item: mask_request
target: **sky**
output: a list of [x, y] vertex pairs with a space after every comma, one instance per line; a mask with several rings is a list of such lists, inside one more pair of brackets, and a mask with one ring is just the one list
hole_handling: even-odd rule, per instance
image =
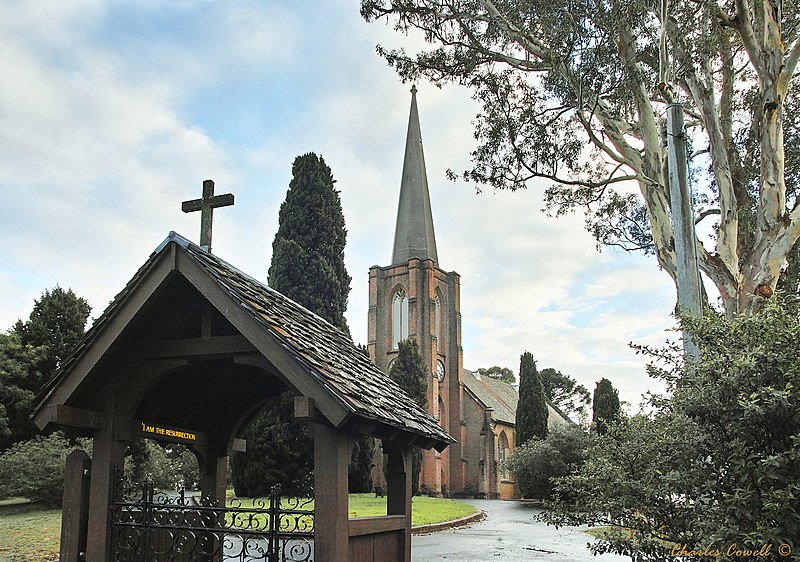
[[[348, 231], [345, 261], [352, 280], [347, 319], [355, 341], [366, 343], [368, 268], [390, 262], [411, 90], [375, 52], [375, 45], [419, 49], [421, 38], [399, 34], [384, 22], [367, 23], [360, 18], [358, 0], [36, 0], [4, 0], [0, 8], [0, 330], [29, 315], [35, 299], [55, 285], [72, 289], [91, 303], [96, 318], [171, 230], [198, 242], [199, 215], [181, 213], [181, 201], [200, 197], [202, 181], [213, 178], [217, 194], [233, 192], [237, 204], [214, 211], [213, 253], [266, 283], [279, 207], [289, 184], [294, 157], [311, 151], [323, 156], [337, 181]], [[659, 345], [673, 338], [674, 285], [652, 258], [606, 249], [599, 253], [579, 214], [552, 219], [542, 211], [542, 183], [518, 192], [476, 190], [474, 185], [447, 180], [445, 170], [466, 170], [473, 147], [472, 121], [479, 109], [467, 89], [454, 85], [440, 89], [420, 82], [418, 100], [440, 267], [461, 274], [462, 339], [465, 368], [507, 366], [517, 372], [522, 351], [532, 352], [539, 368], [552, 367], [573, 377], [592, 391], [600, 377], [609, 378], [635, 412], [643, 393], [662, 388], [645, 374], [646, 359], [633, 351], [628, 343]]]

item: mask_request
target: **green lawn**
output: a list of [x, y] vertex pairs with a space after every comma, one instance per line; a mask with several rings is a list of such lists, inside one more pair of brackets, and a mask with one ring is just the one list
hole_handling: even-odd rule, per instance
[[0, 501], [0, 560], [11, 562], [38, 562], [54, 560], [58, 557], [58, 547], [60, 538], [61, 510], [44, 509], [39, 506], [17, 498], [17, 499]]
[[[21, 499], [0, 501], [0, 562], [42, 562], [57, 559], [60, 533], [61, 511], [45, 509]], [[475, 508], [467, 504], [453, 500], [419, 496], [412, 499], [412, 526], [428, 524], [461, 518], [476, 512]], [[386, 515], [386, 498], [375, 498], [373, 494], [351, 494], [349, 498], [349, 517], [354, 518]], [[247, 505], [244, 499], [243, 506]]]
[[[478, 510], [469, 504], [449, 499], [432, 498], [425, 496], [415, 496], [412, 500], [412, 526], [424, 525], [457, 519], [473, 514]], [[349, 518], [355, 518], [382, 515], [386, 515], [386, 498], [375, 498], [373, 494], [350, 494], [349, 499]]]

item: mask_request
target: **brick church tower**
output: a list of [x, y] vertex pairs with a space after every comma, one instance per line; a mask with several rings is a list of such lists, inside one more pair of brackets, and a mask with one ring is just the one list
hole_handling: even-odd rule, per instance
[[439, 267], [416, 97], [416, 88], [413, 86], [391, 266], [372, 266], [369, 275], [368, 350], [371, 358], [385, 373], [396, 355], [399, 340], [415, 337], [431, 375], [428, 381], [428, 410], [448, 433], [459, 440], [440, 454], [432, 450], [424, 452], [420, 486], [437, 495], [463, 492], [466, 468], [461, 449], [466, 437], [463, 419], [463, 399], [460, 294], [460, 276], [454, 272], [447, 272]]

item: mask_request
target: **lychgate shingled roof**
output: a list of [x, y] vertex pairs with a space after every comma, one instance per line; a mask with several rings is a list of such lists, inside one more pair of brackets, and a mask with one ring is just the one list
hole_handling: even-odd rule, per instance
[[214, 283], [208, 287], [216, 287], [240, 305], [239, 313], [257, 322], [261, 329], [275, 339], [311, 379], [311, 388], [324, 393], [343, 408], [346, 413], [334, 422], [340, 426], [352, 422], [354, 416], [362, 421], [361, 427], [372, 425], [380, 427], [385, 435], [388, 428], [416, 436], [417, 444], [442, 450], [455, 440], [429, 415], [369, 360], [344, 332], [293, 301], [177, 234], [172, 232], [97, 320], [73, 354], [43, 392], [42, 399], [37, 407], [37, 413], [77, 362], [91, 347], [125, 301], [165, 254], [174, 247], [176, 254], [175, 260], [177, 271], [197, 271], [196, 266]]

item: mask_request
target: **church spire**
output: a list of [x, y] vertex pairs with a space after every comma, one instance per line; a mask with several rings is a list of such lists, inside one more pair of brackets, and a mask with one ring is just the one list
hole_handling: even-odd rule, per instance
[[438, 267], [438, 261], [431, 208], [416, 97], [417, 88], [412, 86], [412, 95], [401, 184], [393, 253], [392, 264], [406, 263], [410, 258], [431, 259]]

